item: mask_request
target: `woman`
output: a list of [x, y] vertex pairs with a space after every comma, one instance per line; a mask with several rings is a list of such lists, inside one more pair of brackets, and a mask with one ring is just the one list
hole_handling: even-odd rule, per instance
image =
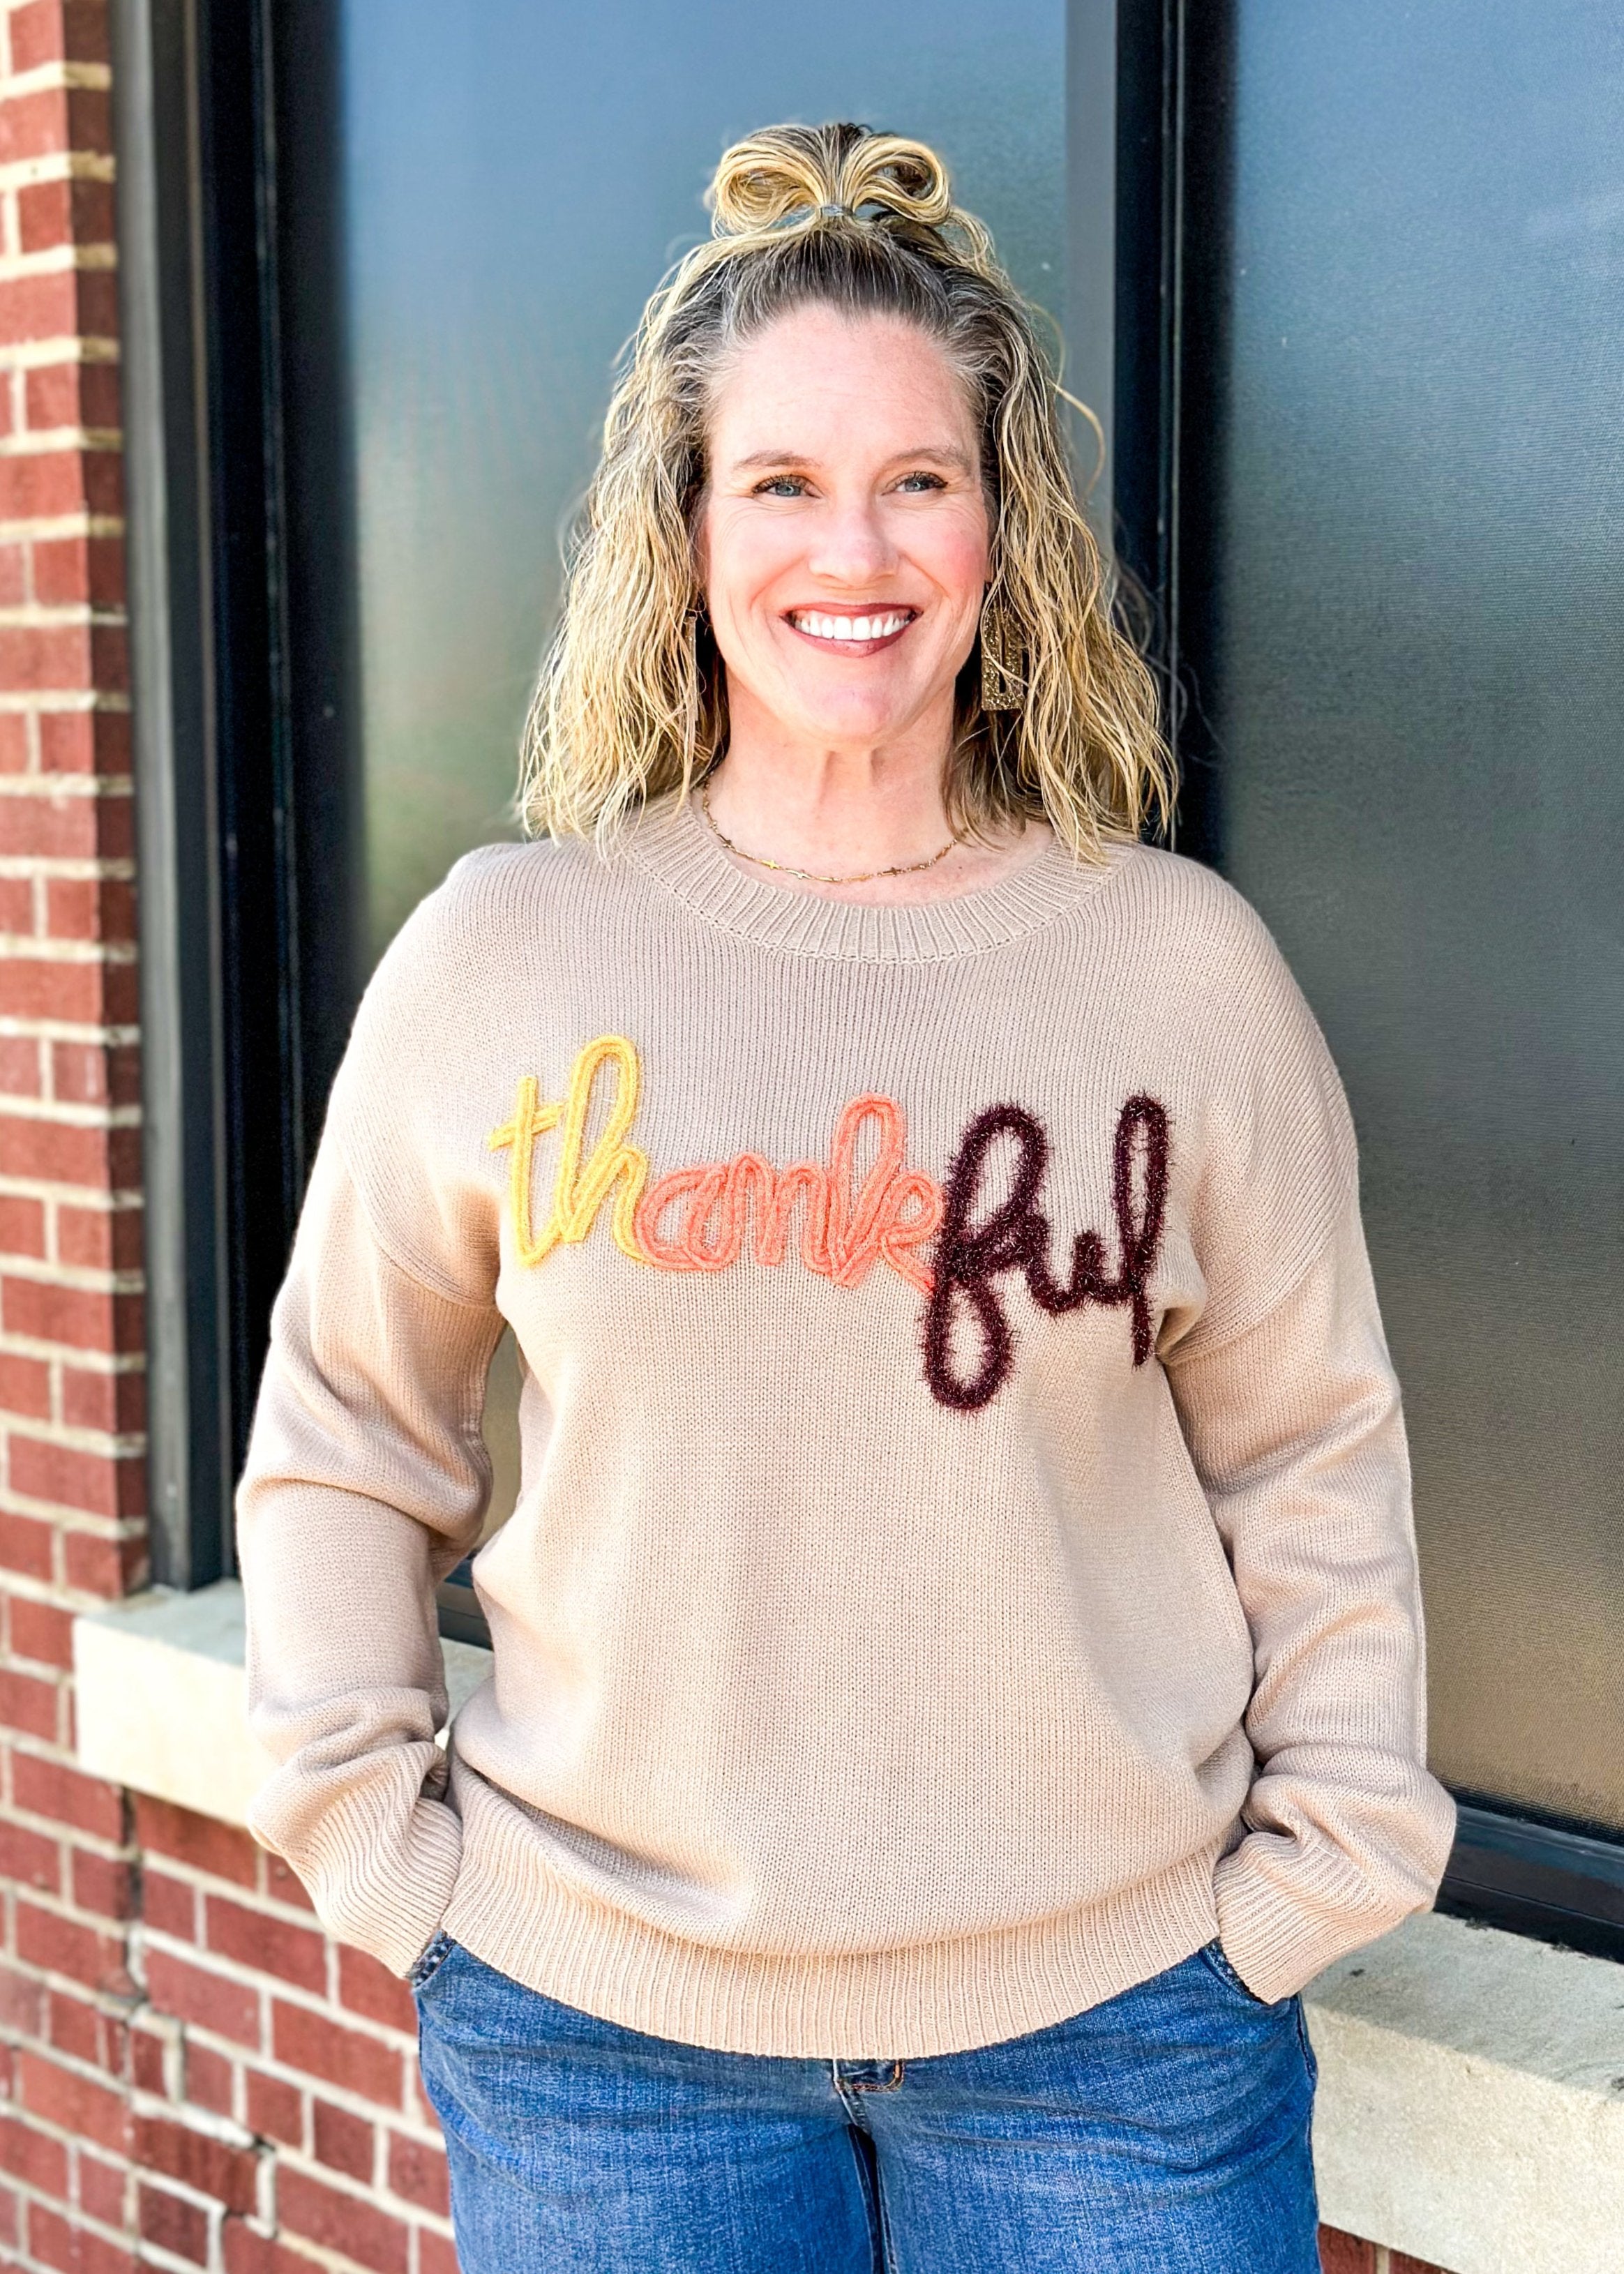
[[[1321, 1035], [1258, 919], [1211, 872], [1139, 841], [1169, 787], [1147, 675], [1119, 633], [1072, 491], [1034, 323], [928, 149], [842, 126], [771, 129], [727, 154], [713, 187], [715, 233], [652, 301], [620, 388], [529, 739], [531, 845], [472, 855], [405, 927], [369, 990], [335, 1095], [275, 1329], [241, 1504], [256, 1727], [282, 1764], [257, 1802], [256, 1830], [298, 1869], [329, 1926], [413, 1979], [467, 2270], [1110, 2270], [1303, 2274], [1317, 2264], [1302, 1984], [1431, 1898], [1449, 1841], [1450, 1803], [1424, 1770], [1422, 1656], [1402, 1429], [1358, 1224], [1353, 1132]], [[524, 1362], [523, 1495], [474, 1568], [496, 1655], [446, 1755], [433, 1586], [478, 1538], [489, 1475], [478, 1430], [486, 1363], [507, 1321]]]

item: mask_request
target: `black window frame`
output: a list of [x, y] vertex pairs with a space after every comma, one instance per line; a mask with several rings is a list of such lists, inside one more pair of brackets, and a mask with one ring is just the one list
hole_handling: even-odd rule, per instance
[[[311, 1156], [359, 987], [357, 658], [339, 153], [339, 0], [112, 0], [140, 895], [153, 1547], [155, 1577], [177, 1589], [202, 1585], [232, 1570], [230, 1504], [268, 1328]], [[1185, 215], [1189, 184], [1223, 196], [1234, 9], [1222, 0], [1070, 0], [1068, 290], [1081, 350], [1072, 374], [1111, 437], [1115, 542], [1147, 599], [1184, 784], [1177, 838], [1181, 850], [1222, 863], [1222, 778], [1187, 660], [1219, 530], [1200, 444], [1180, 418], [1191, 358], [1221, 356], [1226, 312]], [[1614, 1958], [1624, 1958], [1624, 1841], [1466, 1793], [1441, 1907]], [[445, 1598], [443, 1630], [477, 1641], [483, 1624], [465, 1585]]]
[[354, 587], [337, 192], [337, 9], [334, 0], [114, 0], [111, 7], [140, 924], [152, 1562], [159, 1584], [195, 1589], [233, 1571], [232, 1506], [268, 1329], [323, 1110], [356, 1001]]

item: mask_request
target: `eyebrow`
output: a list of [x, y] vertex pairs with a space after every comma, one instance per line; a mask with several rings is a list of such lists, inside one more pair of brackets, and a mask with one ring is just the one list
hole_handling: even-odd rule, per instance
[[[893, 454], [893, 463], [927, 459], [952, 466], [967, 474], [975, 471], [970, 457], [957, 446], [932, 442]], [[791, 450], [769, 449], [753, 453], [732, 463], [733, 471], [743, 471], [792, 465], [816, 469], [819, 462], [809, 455]]]

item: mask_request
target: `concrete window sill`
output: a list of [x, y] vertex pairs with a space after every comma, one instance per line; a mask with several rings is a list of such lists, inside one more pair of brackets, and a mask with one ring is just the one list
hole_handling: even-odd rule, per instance
[[[224, 1579], [190, 1594], [153, 1591], [75, 1620], [74, 1645], [78, 1750], [82, 1766], [98, 1776], [236, 1826], [246, 1826], [248, 1803], [273, 1766], [249, 1732], [246, 1717], [244, 1610], [239, 1583]], [[453, 1716], [491, 1671], [490, 1652], [447, 1640], [442, 1643]]]
[[[1624, 1968], [1436, 1915], [1421, 1917], [1327, 1971], [1307, 1992], [1311, 2032], [1321, 2067], [1314, 2145], [1326, 2223], [1458, 2274], [1624, 2274]], [[242, 1594], [232, 1581], [188, 1595], [147, 1594], [76, 1622], [79, 1756], [92, 1773], [239, 1826], [267, 1765], [245, 1728]], [[451, 1641], [443, 1645], [454, 1713], [490, 1671], [489, 1653]]]

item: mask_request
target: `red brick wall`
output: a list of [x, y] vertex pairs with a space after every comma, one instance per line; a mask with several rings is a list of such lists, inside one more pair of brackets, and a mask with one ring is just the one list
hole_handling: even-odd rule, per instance
[[242, 1834], [121, 1792], [79, 1773], [71, 1749], [71, 1615], [145, 1582], [139, 1148], [133, 861], [124, 629], [109, 87], [105, 0], [33, 0], [0, 10], [0, 2266], [116, 2274], [138, 2263], [281, 2274], [337, 2258], [382, 2274], [454, 2274], [441, 2155], [417, 2093], [410, 2000], [401, 1984], [316, 1931], [301, 1889]]
[[[373, 1962], [320, 1932], [297, 1882], [240, 1833], [81, 1775], [72, 1756], [70, 1615], [145, 1581], [139, 1181], [133, 862], [124, 634], [111, 159], [105, 0], [0, 0], [0, 2267], [120, 2274], [138, 2264], [283, 2274], [337, 2263], [387, 2274], [454, 2274], [442, 2157], [416, 2082], [410, 1998]], [[1331, 2244], [1333, 2274], [1388, 2274], [1365, 2244]], [[1423, 2274], [1395, 2256], [1390, 2274]]]

